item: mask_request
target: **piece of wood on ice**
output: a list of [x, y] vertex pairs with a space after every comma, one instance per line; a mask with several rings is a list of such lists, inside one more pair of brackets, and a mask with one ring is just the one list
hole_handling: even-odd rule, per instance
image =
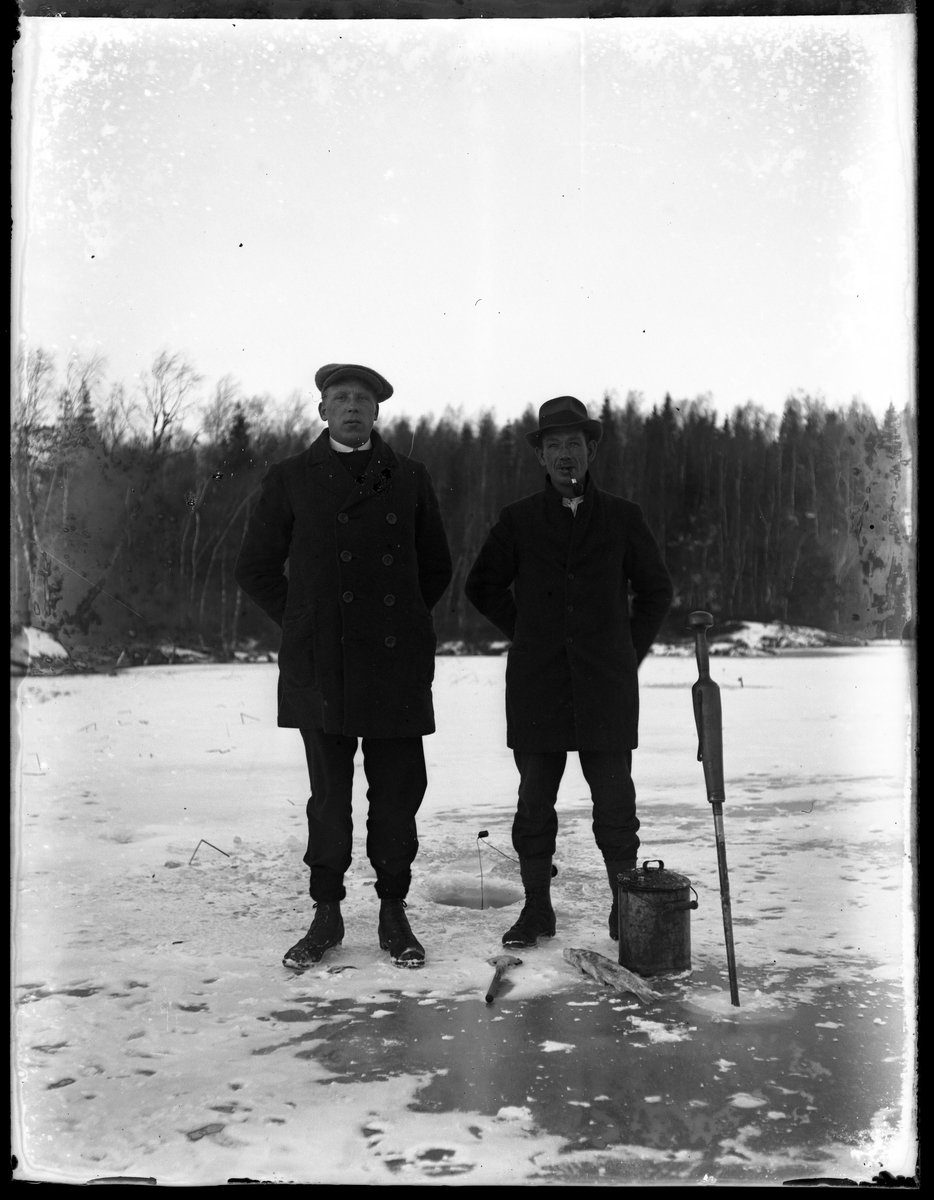
[[659, 993], [655, 992], [639, 977], [625, 968], [602, 955], [590, 950], [567, 947], [562, 953], [566, 961], [594, 979], [620, 991], [631, 992], [641, 1001], [647, 1001], [659, 997]]

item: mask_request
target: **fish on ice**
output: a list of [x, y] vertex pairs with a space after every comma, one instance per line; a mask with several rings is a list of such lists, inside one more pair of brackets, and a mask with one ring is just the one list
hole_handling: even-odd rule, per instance
[[509, 967], [521, 965], [522, 960], [512, 955], [505, 954], [489, 959], [489, 963], [495, 967], [495, 973], [485, 998], [487, 1004], [492, 1004], [499, 990], [503, 978]]
[[622, 966], [596, 952], [584, 949], [568, 947], [564, 949], [563, 956], [566, 961], [597, 981], [624, 992], [631, 992], [642, 1002], [659, 997], [659, 993], [655, 992], [639, 977]]

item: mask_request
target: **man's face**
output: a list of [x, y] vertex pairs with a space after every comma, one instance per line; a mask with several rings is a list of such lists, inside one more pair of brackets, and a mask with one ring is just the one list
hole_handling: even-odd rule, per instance
[[535, 452], [541, 465], [546, 469], [556, 489], [570, 498], [574, 493], [573, 478], [582, 486], [589, 463], [593, 461], [596, 451], [596, 441], [587, 441], [583, 430], [575, 427], [557, 427], [544, 434], [535, 448]]
[[360, 446], [368, 440], [378, 415], [378, 402], [372, 390], [363, 382], [352, 378], [348, 378], [326, 388], [319, 405], [319, 413], [322, 419], [327, 421], [331, 437], [343, 445]]

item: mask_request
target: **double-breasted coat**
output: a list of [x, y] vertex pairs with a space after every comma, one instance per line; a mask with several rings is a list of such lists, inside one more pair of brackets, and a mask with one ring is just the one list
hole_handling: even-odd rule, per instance
[[234, 572], [239, 585], [282, 629], [279, 657], [279, 726], [323, 729], [326, 733], [375, 738], [408, 737], [432, 733], [435, 728], [431, 693], [436, 643], [431, 612], [451, 580], [451, 559], [438, 503], [426, 467], [392, 449], [373, 431], [373, 451], [365, 471], [353, 478], [338, 461], [326, 429], [307, 450], [271, 467], [264, 480], [260, 500], [252, 513]]
[[565, 750], [622, 751], [637, 747], [639, 704], [637, 668], [652, 644], [670, 607], [673, 591], [669, 573], [639, 505], [596, 488], [588, 475], [583, 499], [574, 515], [547, 477], [544, 490], [504, 508], [469, 573], [465, 589], [468, 599], [511, 641], [506, 672], [507, 745], [523, 753]]

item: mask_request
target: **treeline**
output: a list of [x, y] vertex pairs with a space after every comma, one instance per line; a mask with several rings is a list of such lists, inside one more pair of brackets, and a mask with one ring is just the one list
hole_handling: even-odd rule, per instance
[[[61, 379], [52, 356], [37, 349], [18, 363], [11, 435], [13, 622], [50, 630], [70, 648], [94, 646], [106, 654], [165, 641], [227, 655], [248, 643], [277, 647], [277, 629], [238, 591], [232, 568], [267, 466], [304, 449], [322, 429], [313, 405], [295, 393], [282, 404], [267, 396], [246, 397], [227, 376], [196, 406], [203, 380], [184, 355], [160, 353], [129, 394], [120, 383], [105, 387], [102, 358], [71, 358]], [[598, 412], [605, 431], [593, 472], [598, 485], [640, 503], [664, 551], [677, 593], [667, 632], [680, 636], [690, 610], [707, 607], [718, 621], [781, 620], [863, 637], [899, 636], [910, 617], [910, 415], [889, 409], [881, 425], [859, 401], [840, 411], [806, 396], [789, 398], [780, 419], [749, 403], [722, 420], [704, 398], [647, 407], [632, 393], [621, 403], [606, 395]], [[386, 405], [377, 428], [392, 447], [425, 463], [438, 491], [454, 561], [454, 581], [435, 612], [439, 640], [481, 645], [499, 636], [462, 597], [465, 575], [502, 506], [542, 486], [542, 472], [523, 435], [537, 424], [531, 406], [520, 419], [499, 424], [491, 412], [472, 422], [450, 412], [413, 423]]]

